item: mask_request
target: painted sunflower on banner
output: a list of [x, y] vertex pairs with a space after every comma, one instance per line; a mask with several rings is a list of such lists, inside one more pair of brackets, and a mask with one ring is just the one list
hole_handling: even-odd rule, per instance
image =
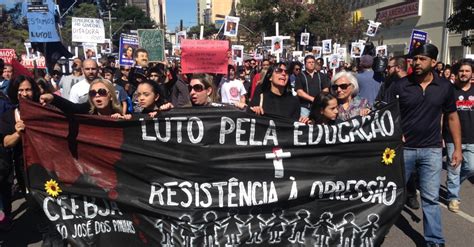
[[45, 190], [48, 194], [49, 195], [53, 197], [57, 197], [62, 191], [58, 184], [55, 180], [51, 179], [50, 180], [46, 182], [44, 186], [45, 186]]
[[382, 161], [385, 165], [389, 165], [393, 164], [393, 160], [396, 155], [395, 150], [390, 148], [386, 148], [382, 155]]

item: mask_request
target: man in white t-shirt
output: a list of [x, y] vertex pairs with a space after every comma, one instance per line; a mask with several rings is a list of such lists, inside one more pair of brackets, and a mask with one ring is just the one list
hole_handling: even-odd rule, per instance
[[222, 83], [220, 91], [221, 95], [221, 102], [223, 103], [232, 104], [236, 105], [245, 104], [245, 96], [247, 92], [246, 91], [242, 81], [238, 79], [235, 79], [235, 70], [233, 67], [228, 69], [228, 80], [226, 80]]
[[88, 59], [83, 62], [82, 66], [83, 74], [85, 78], [85, 79], [80, 81], [74, 85], [71, 89], [69, 97], [69, 100], [74, 103], [83, 103], [87, 102], [88, 98], [88, 94], [90, 85], [91, 82], [98, 78], [98, 65], [96, 61], [94, 60]]

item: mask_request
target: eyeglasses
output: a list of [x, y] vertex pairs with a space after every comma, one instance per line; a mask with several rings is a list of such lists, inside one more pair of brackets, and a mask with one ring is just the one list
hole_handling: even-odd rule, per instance
[[345, 90], [352, 84], [342, 84], [336, 85], [338, 84], [334, 84], [331, 86], [332, 90], [336, 91], [338, 88], [342, 88], [340, 89]]
[[279, 74], [285, 72], [286, 74], [286, 70], [281, 68], [275, 68], [274, 72]]
[[206, 88], [202, 85], [200, 84], [197, 84], [193, 85], [189, 85], [188, 88], [190, 93], [193, 89], [196, 92], [201, 92]]
[[106, 89], [100, 88], [102, 89], [94, 90], [90, 90], [89, 92], [89, 96], [92, 98], [97, 96], [98, 95], [102, 97], [104, 97], [108, 95], [108, 93]]

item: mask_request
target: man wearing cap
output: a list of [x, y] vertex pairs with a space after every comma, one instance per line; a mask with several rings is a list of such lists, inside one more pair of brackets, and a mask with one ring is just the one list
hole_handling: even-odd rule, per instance
[[85, 79], [81, 80], [72, 87], [70, 91], [69, 100], [74, 103], [84, 103], [88, 101], [88, 95], [90, 84], [93, 81], [98, 78], [98, 65], [96, 61], [91, 59], [86, 59], [82, 64], [82, 71], [84, 75]]
[[370, 106], [374, 105], [375, 98], [376, 98], [381, 84], [374, 79], [374, 72], [372, 69], [373, 61], [373, 57], [369, 55], [363, 55], [360, 60], [360, 72], [356, 75], [359, 85], [359, 96], [367, 99]]
[[442, 231], [441, 212], [439, 201], [440, 178], [442, 167], [442, 151], [441, 120], [443, 113], [449, 126], [454, 145], [450, 166], [457, 167], [462, 161], [460, 123], [454, 97], [454, 87], [450, 82], [438, 76], [434, 71], [438, 50], [433, 44], [425, 44], [414, 50], [412, 54], [413, 60], [413, 73], [397, 82], [392, 87], [392, 97], [398, 95], [399, 101], [404, 142], [405, 180], [408, 180], [414, 169], [418, 170], [423, 214], [424, 235], [426, 246], [444, 246], [445, 242]]

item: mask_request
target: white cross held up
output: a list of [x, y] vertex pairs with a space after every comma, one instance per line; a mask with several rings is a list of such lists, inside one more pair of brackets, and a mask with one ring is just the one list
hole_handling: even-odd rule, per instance
[[273, 163], [275, 171], [275, 178], [283, 178], [284, 175], [283, 158], [290, 158], [291, 156], [291, 152], [282, 152], [284, 151], [280, 148], [273, 148], [272, 151], [272, 153], [266, 153], [265, 155], [266, 159], [273, 159]]
[[[272, 40], [272, 38], [276, 37], [280, 39], [282, 42], [281, 46], [284, 47], [283, 44], [283, 40], [287, 40], [290, 39], [290, 36], [279, 36], [279, 24], [277, 21], [275, 24], [275, 28], [276, 34], [275, 36], [265, 37], [264, 36], [264, 40]], [[280, 62], [280, 53], [276, 53], [277, 61], [278, 62]]]

